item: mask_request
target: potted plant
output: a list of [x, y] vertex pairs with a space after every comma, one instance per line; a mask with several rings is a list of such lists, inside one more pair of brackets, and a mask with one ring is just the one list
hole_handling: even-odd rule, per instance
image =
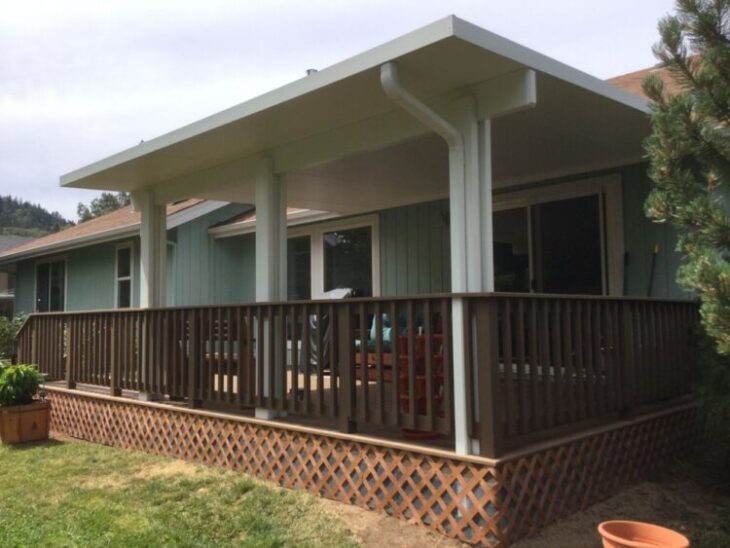
[[39, 372], [36, 366], [22, 364], [16, 365], [0, 365], [0, 439], [2, 443], [14, 444], [47, 439], [49, 432], [49, 403], [34, 398], [43, 379], [43, 375]]

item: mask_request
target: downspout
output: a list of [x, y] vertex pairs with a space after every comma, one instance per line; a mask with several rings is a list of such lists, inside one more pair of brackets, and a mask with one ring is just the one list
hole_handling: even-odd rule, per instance
[[[402, 86], [398, 79], [398, 68], [395, 62], [391, 61], [381, 65], [380, 70], [381, 85], [386, 95], [398, 105], [427, 127], [442, 137], [446, 142], [449, 148], [449, 171], [450, 199], [452, 203], [459, 202], [456, 211], [464, 211], [465, 203], [464, 185], [465, 169], [464, 159], [465, 155], [463, 137], [456, 127], [442, 117]], [[466, 236], [463, 225], [456, 221], [455, 208], [450, 207], [452, 221], [450, 225], [451, 237], [451, 247], [453, 255], [452, 265], [452, 292], [457, 293], [465, 292], [467, 288], [466, 277]]]
[[[401, 85], [398, 79], [397, 64], [391, 61], [380, 66], [380, 77], [382, 88], [388, 97], [419, 121], [442, 137], [449, 146], [449, 187], [450, 209], [451, 275], [452, 293], [462, 293], [467, 291], [466, 247], [466, 227], [461, 218], [466, 210], [465, 179], [465, 153], [464, 140], [459, 130], [417, 98]], [[453, 345], [453, 386], [455, 451], [459, 454], [466, 455], [474, 452], [467, 428], [469, 419], [466, 404], [469, 387], [466, 370], [466, 356], [473, 350], [462, 345]], [[471, 323], [464, 318], [463, 298], [455, 295], [452, 300], [451, 322], [453, 341], [466, 341], [465, 332], [470, 329]]]

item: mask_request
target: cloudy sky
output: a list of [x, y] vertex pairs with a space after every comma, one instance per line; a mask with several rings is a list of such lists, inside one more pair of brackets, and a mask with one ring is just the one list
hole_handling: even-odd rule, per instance
[[656, 21], [672, 9], [673, 0], [478, 0], [474, 1], [318, 0], [63, 0], [0, 0], [0, 193], [18, 196], [75, 219], [77, 201], [87, 201], [97, 193], [59, 188], [59, 175], [300, 78], [308, 67], [323, 68], [451, 13], [603, 79], [654, 64], [650, 47], [657, 40]]

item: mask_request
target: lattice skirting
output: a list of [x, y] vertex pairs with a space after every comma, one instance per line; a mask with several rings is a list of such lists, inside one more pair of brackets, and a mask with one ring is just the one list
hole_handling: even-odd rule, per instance
[[415, 523], [426, 525], [442, 534], [474, 544], [499, 547], [536, 532], [549, 523], [610, 495], [620, 484], [635, 481], [650, 470], [691, 450], [699, 434], [698, 408], [690, 405], [620, 425], [613, 429], [496, 463], [476, 458], [462, 459], [439, 452], [425, 452], [277, 425], [264, 424], [255, 420], [61, 390], [47, 389], [52, 404], [51, 427], [56, 432], [97, 443], [175, 457], [199, 463], [223, 466], [274, 482], [286, 488], [303, 489], [321, 496], [378, 511]]

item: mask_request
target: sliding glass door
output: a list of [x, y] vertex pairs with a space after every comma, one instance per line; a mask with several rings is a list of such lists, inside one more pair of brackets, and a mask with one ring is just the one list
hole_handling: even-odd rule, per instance
[[604, 234], [601, 195], [595, 194], [586, 196], [531, 204], [525, 206], [496, 211], [493, 216], [495, 287], [496, 291], [574, 294], [602, 294], [606, 292]]

